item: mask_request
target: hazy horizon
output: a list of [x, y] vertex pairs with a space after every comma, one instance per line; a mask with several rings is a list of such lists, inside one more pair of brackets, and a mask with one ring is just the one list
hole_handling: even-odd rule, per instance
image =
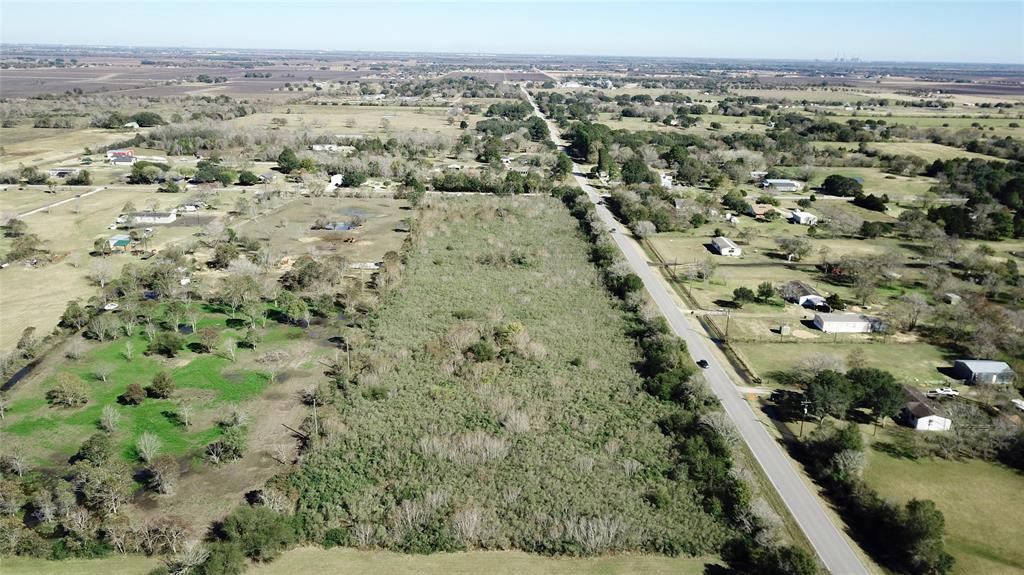
[[[818, 61], [855, 58], [865, 62], [901, 62], [1023, 65], [1024, 55], [1024, 2], [913, 1], [852, 3], [840, 1], [767, 3], [758, 1], [690, 2], [479, 2], [390, 1], [377, 3], [313, 1], [287, 4], [218, 0], [211, 2], [112, 1], [90, 3], [11, 0], [0, 5], [0, 43], [13, 44], [238, 50], [270, 50], [487, 55]], [[132, 22], [159, 22], [159, 26], [131, 26]], [[61, 15], [57, 18], [39, 18], [40, 11]]]

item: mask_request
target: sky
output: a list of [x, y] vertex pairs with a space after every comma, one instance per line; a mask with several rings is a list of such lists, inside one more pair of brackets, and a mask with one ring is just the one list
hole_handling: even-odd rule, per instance
[[963, 62], [1024, 64], [1024, 1], [912, 0], [846, 2], [841, 0], [767, 1], [706, 0], [680, 1], [577, 0], [500, 2], [483, 0], [448, 2], [421, 0], [358, 2], [318, 0], [301, 2], [257, 0], [99, 1], [0, 0], [0, 43], [18, 43], [274, 49], [636, 56], [699, 58], [830, 59], [841, 57], [880, 61]]

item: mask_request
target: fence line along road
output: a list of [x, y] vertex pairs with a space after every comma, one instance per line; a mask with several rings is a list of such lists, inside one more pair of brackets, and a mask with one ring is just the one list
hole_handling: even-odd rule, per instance
[[[693, 358], [707, 360], [710, 366], [703, 371], [705, 379], [774, 487], [807, 537], [825, 567], [835, 575], [866, 575], [870, 573], [843, 534], [826, 512], [821, 501], [795, 469], [794, 464], [744, 400], [709, 346], [707, 335], [691, 316], [684, 315], [674, 302], [663, 280], [652, 271], [644, 253], [625, 228], [600, 201], [600, 196], [589, 183], [580, 166], [573, 163], [573, 178], [594, 205], [599, 218], [611, 230], [611, 236], [634, 272], [641, 278], [648, 293], [674, 332], [684, 340]], [[535, 114], [547, 123], [551, 139], [563, 151], [567, 146], [558, 135], [557, 126], [541, 113], [532, 97], [521, 87]]]

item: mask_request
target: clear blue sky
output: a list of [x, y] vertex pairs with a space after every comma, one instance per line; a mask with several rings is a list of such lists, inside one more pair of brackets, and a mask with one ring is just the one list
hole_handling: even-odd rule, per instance
[[729, 1], [630, 2], [626, 0], [493, 2], [487, 1], [441, 2], [407, 0], [378, 2], [223, 0], [53, 2], [45, 0], [0, 0], [0, 41], [7, 43], [40, 43], [247, 48], [496, 53], [623, 55], [634, 56], [828, 59], [840, 56], [876, 60], [979, 62], [1024, 64], [1024, 1], [982, 2], [944, 0], [864, 1], [807, 0], [799, 2]]

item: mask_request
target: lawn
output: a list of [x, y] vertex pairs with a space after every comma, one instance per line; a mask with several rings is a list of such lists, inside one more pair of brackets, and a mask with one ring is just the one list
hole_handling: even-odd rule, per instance
[[1024, 474], [1000, 465], [979, 460], [953, 461], [938, 459], [910, 459], [900, 458], [869, 448], [865, 480], [884, 497], [904, 501], [914, 498], [933, 499], [945, 516], [947, 539], [946, 549], [957, 559], [953, 574], [964, 575], [982, 574], [1007, 575], [1024, 572], [1024, 548], [1021, 544], [1024, 531]]
[[892, 372], [901, 383], [936, 386], [941, 381], [945, 386], [945, 379], [935, 368], [951, 365], [952, 361], [940, 348], [924, 343], [813, 343], [797, 341], [792, 343], [748, 342], [735, 344], [762, 378], [774, 371], [786, 371], [805, 357], [817, 354], [826, 354], [846, 358], [853, 351], [863, 352], [867, 365]]
[[[174, 360], [141, 354], [148, 346], [145, 336], [138, 332], [131, 340], [137, 353], [130, 362], [122, 355], [127, 339], [94, 344], [81, 360], [60, 363], [52, 376], [29, 377], [16, 386], [3, 428], [5, 448], [22, 449], [38, 463], [47, 464], [54, 458], [65, 459], [75, 453], [83, 439], [96, 432], [104, 406], [113, 406], [121, 417], [115, 437], [122, 457], [130, 462], [136, 460], [135, 441], [144, 432], [154, 433], [160, 440], [162, 453], [182, 455], [195, 451], [219, 437], [220, 429], [214, 423], [231, 408], [259, 395], [267, 385], [267, 376], [255, 370], [247, 359], [251, 352], [241, 352], [238, 364], [218, 355], [197, 354], [184, 349]], [[57, 372], [71, 374], [86, 383], [90, 402], [83, 407], [69, 409], [52, 407], [44, 399], [45, 394], [54, 384]], [[137, 406], [122, 405], [117, 399], [131, 383], [146, 387], [159, 371], [168, 371], [177, 386], [173, 399], [149, 399]], [[231, 336], [241, 340], [241, 332], [224, 326], [226, 317], [218, 314], [206, 314], [198, 325], [216, 327], [224, 338]], [[194, 425], [186, 429], [174, 415], [182, 403], [189, 403], [195, 409]], [[266, 342], [292, 329], [268, 322]], [[96, 365], [110, 365], [113, 369], [105, 382], [94, 375]]]

